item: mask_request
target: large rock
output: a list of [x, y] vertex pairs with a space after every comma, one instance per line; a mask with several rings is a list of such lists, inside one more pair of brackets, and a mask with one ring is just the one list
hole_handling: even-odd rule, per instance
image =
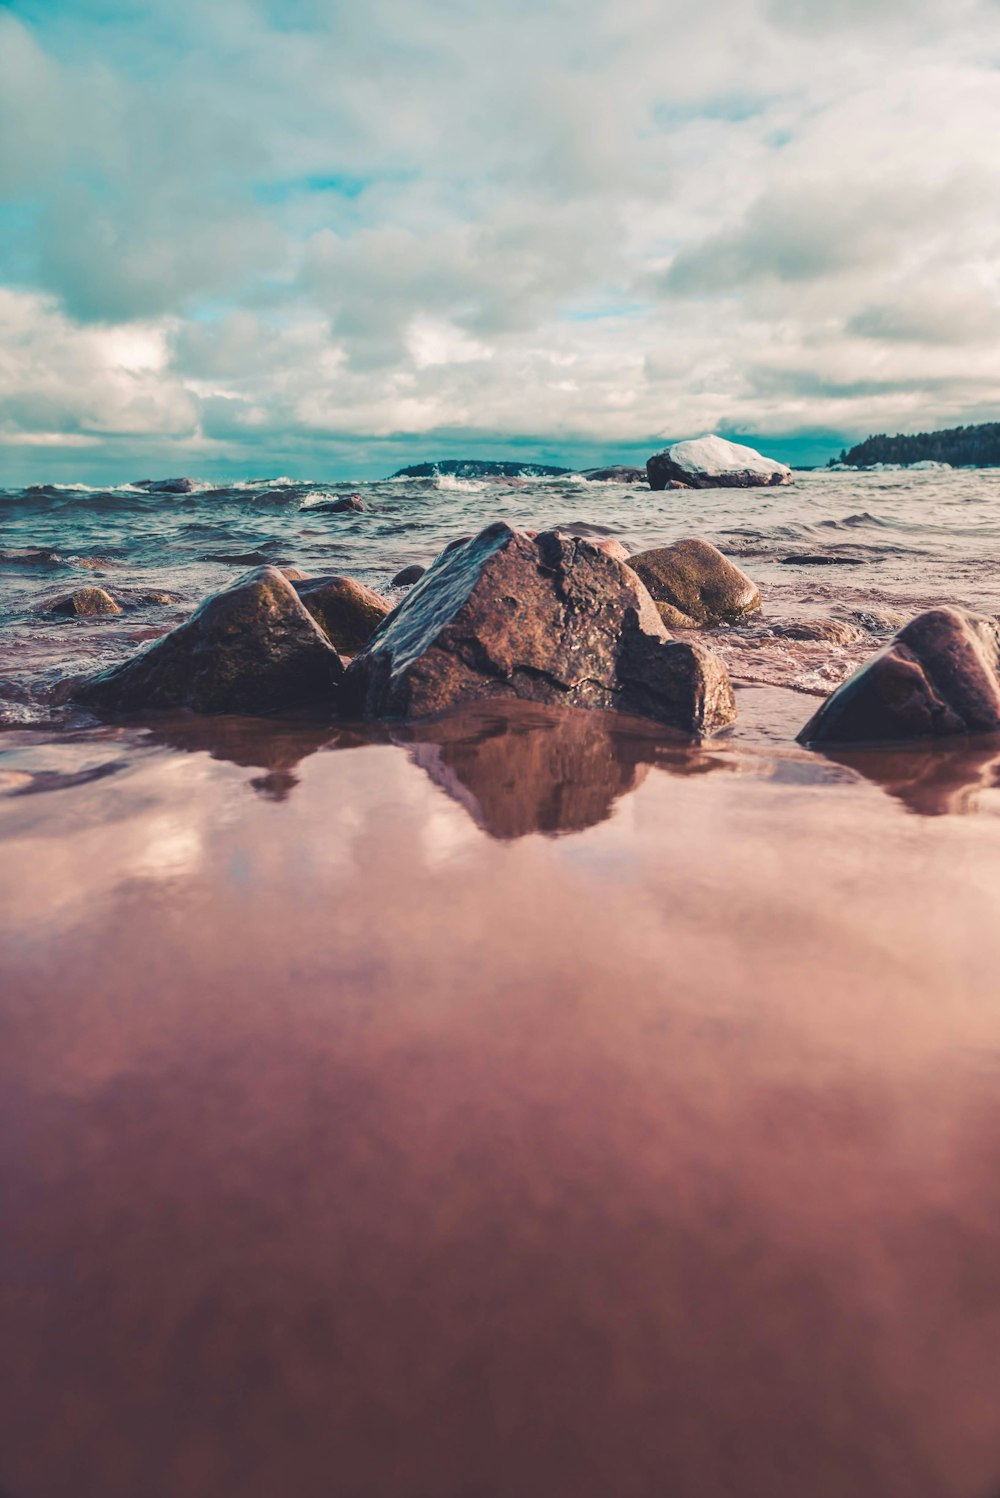
[[351, 656], [363, 649], [378, 626], [391, 610], [391, 605], [377, 593], [352, 579], [338, 576], [326, 576], [293, 583], [303, 604], [339, 652]]
[[629, 559], [629, 565], [637, 572], [655, 601], [664, 606], [660, 611], [667, 623], [680, 627], [702, 626], [723, 621], [734, 622], [760, 607], [760, 594], [752, 580], [714, 546], [705, 540], [691, 538], [633, 555]]
[[631, 569], [583, 539], [548, 531], [533, 538], [499, 521], [463, 545], [441, 555], [351, 665], [345, 679], [345, 706], [365, 717], [425, 717], [461, 704], [507, 697], [584, 708], [617, 709], [651, 718], [690, 733], [708, 734], [734, 720], [736, 704], [723, 662], [702, 646], [670, 640], [645, 587]]
[[74, 697], [99, 711], [124, 713], [156, 709], [185, 708], [204, 713], [267, 713], [306, 704], [331, 707], [344, 671], [338, 654], [299, 599], [291, 583], [274, 567], [261, 567], [204, 601], [188, 620], [129, 659], [94, 676], [74, 688]]
[[765, 457], [750, 447], [733, 443], [714, 435], [676, 443], [649, 458], [646, 466], [650, 488], [661, 491], [676, 482], [695, 488], [773, 486], [793, 483], [792, 471], [785, 465]]
[[831, 695], [797, 737], [810, 744], [882, 742], [992, 730], [1000, 727], [1000, 626], [993, 620], [951, 607], [941, 607], [917, 616]]

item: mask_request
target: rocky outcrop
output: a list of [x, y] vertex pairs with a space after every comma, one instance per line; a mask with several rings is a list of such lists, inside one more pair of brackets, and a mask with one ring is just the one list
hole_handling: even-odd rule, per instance
[[116, 615], [122, 612], [120, 605], [108, 592], [98, 587], [87, 587], [76, 591], [72, 594], [54, 601], [46, 606], [47, 612], [72, 617], [87, 617], [101, 615]]
[[630, 556], [629, 564], [637, 573], [660, 608], [661, 616], [669, 626], [692, 627], [736, 621], [760, 607], [760, 594], [752, 580], [714, 546], [705, 540], [691, 538]]
[[709, 436], [677, 443], [652, 456], [647, 461], [646, 467], [650, 488], [661, 490], [678, 483], [693, 488], [773, 486], [793, 483], [791, 470], [785, 465], [765, 457], [750, 447], [729, 442], [717, 436]]
[[390, 478], [433, 478], [447, 476], [470, 480], [498, 478], [532, 478], [561, 476], [572, 471], [561, 467], [527, 462], [500, 460], [462, 460], [448, 459], [407, 466], [394, 473]]
[[351, 494], [315, 504], [310, 506], [310, 513], [318, 512], [329, 513], [364, 512], [368, 508], [361, 494]]
[[74, 698], [100, 712], [127, 713], [157, 709], [185, 708], [202, 713], [268, 713], [305, 704], [331, 708], [344, 672], [340, 657], [298, 597], [292, 584], [274, 567], [262, 567], [205, 600], [188, 620], [126, 661], [73, 686]]
[[295, 583], [296, 591], [302, 602], [339, 653], [355, 656], [367, 643], [378, 626], [391, 610], [391, 605], [377, 593], [352, 579], [338, 576], [326, 576]]
[[832, 694], [799, 734], [799, 740], [810, 745], [886, 742], [991, 730], [1000, 727], [1000, 627], [994, 620], [951, 607], [941, 607], [917, 616]]
[[616, 709], [648, 717], [689, 733], [710, 734], [734, 720], [735, 706], [731, 685], [723, 663], [702, 645], [670, 640], [644, 585], [630, 568], [585, 540], [548, 531], [533, 538], [498, 521], [467, 543], [441, 555], [349, 668], [345, 681], [345, 707], [365, 717], [420, 718], [466, 703], [511, 698], [585, 708]]
[[392, 577], [391, 586], [396, 587], [405, 587], [413, 585], [423, 577], [427, 569], [419, 564], [412, 564], [403, 568]]
[[615, 465], [607, 467], [585, 470], [581, 471], [579, 476], [593, 482], [628, 484], [647, 484], [647, 474], [645, 469], [623, 465]]
[[197, 487], [196, 481], [187, 477], [178, 477], [160, 480], [142, 480], [133, 482], [132, 487], [143, 490], [152, 494], [187, 494], [193, 492]]

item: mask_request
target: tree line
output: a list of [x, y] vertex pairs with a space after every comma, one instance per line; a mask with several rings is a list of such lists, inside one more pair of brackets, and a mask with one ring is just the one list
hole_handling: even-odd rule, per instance
[[988, 423], [919, 434], [873, 435], [848, 450], [842, 450], [839, 461], [849, 466], [865, 467], [880, 463], [908, 464], [930, 460], [958, 466], [988, 467], [1000, 466], [1000, 423]]

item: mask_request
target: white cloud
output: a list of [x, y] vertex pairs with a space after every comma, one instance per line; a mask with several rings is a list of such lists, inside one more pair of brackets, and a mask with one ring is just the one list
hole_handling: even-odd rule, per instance
[[370, 5], [165, 2], [127, 10], [70, 0], [27, 23], [0, 16], [0, 186], [10, 202], [0, 365], [0, 430], [8, 442], [64, 437], [114, 445], [172, 438], [258, 468], [290, 444], [434, 431], [618, 445], [721, 427], [751, 433], [844, 432], [963, 419], [1000, 407], [1000, 235], [995, 141], [1000, 120], [1000, 8], [991, 0], [960, 0], [948, 9], [918, 0], [725, 0], [701, 9], [677, 0], [494, 0], [371, 0]]

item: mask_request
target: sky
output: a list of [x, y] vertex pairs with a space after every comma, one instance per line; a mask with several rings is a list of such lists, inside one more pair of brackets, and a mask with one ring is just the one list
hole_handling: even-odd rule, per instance
[[579, 466], [642, 459], [665, 442], [716, 430], [791, 462], [820, 462], [871, 432], [914, 431], [1000, 417], [1000, 0], [379, 0], [18, 0], [0, 8], [0, 484], [158, 476], [373, 476], [430, 456], [522, 456]]

